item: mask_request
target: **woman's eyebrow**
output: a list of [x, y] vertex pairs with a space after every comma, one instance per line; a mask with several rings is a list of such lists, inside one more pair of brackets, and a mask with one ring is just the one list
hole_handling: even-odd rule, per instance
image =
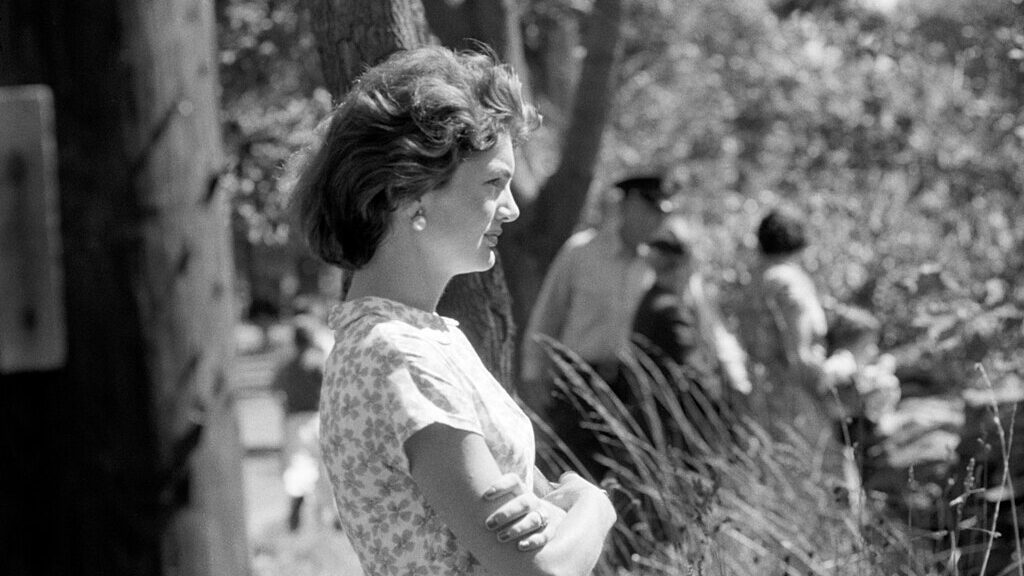
[[501, 166], [503, 167], [496, 167], [491, 170], [491, 178], [495, 178], [498, 177], [508, 179], [512, 178], [513, 173], [509, 168]]

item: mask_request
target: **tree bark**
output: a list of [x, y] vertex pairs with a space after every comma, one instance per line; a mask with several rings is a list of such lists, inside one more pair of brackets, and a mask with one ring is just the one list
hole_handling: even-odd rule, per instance
[[422, 5], [419, 0], [305, 0], [311, 15], [325, 81], [337, 100], [343, 97], [350, 85], [365, 69], [378, 63], [396, 50], [407, 49], [431, 43], [431, 39], [427, 28]]
[[[411, 48], [429, 43], [431, 39], [420, 2], [416, 0], [306, 0], [313, 17], [314, 28], [328, 89], [340, 100], [353, 82], [364, 69], [382, 60], [396, 50]], [[457, 276], [449, 283], [437, 310], [457, 320], [485, 364], [502, 384], [508, 386], [512, 380], [512, 346], [514, 331], [508, 289], [499, 263], [489, 272]]]
[[141, 575], [172, 573], [241, 575], [249, 573], [241, 485], [241, 450], [224, 372], [231, 353], [231, 279], [226, 204], [214, 193], [220, 154], [212, 5], [201, 0], [170, 0], [158, 3], [109, 0], [73, 4], [56, 0], [10, 0], [0, 10], [0, 84], [45, 83], [53, 89], [56, 106], [68, 347], [67, 366], [54, 371], [4, 375], [3, 439], [19, 491], [3, 496], [3, 508], [16, 513], [4, 522], [12, 533], [0, 564], [9, 563], [8, 574], [82, 574]]
[[526, 66], [520, 26], [520, 15], [518, 4], [512, 0], [465, 0], [456, 4], [445, 0], [423, 0], [424, 14], [431, 30], [443, 45], [459, 49], [476, 49], [479, 41], [494, 51], [501, 60], [511, 65], [519, 75], [526, 95], [531, 93], [528, 70]]

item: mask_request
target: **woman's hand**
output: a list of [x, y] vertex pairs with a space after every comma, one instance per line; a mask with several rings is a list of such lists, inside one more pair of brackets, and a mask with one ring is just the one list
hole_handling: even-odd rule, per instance
[[486, 528], [496, 533], [496, 538], [501, 542], [515, 542], [516, 548], [524, 552], [537, 550], [543, 547], [552, 537], [565, 512], [557, 506], [528, 491], [517, 475], [509, 473], [503, 476], [484, 493], [484, 500], [497, 500], [509, 498], [485, 520]]
[[552, 485], [552, 489], [543, 499], [553, 504], [562, 510], [567, 511], [574, 505], [583, 494], [589, 491], [601, 492], [604, 493], [602, 489], [581, 477], [578, 473], [570, 471], [562, 474], [559, 478], [558, 482]]

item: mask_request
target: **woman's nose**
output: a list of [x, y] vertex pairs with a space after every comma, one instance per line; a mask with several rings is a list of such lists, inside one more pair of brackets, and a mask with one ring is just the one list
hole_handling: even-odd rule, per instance
[[511, 186], [507, 185], [503, 191], [499, 199], [498, 212], [498, 217], [504, 222], [511, 222], [516, 220], [520, 215], [520, 211], [511, 191]]

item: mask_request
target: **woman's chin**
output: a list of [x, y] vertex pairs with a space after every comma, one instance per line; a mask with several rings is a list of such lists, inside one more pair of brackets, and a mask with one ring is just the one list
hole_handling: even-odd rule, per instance
[[455, 275], [459, 275], [482, 272], [492, 269], [496, 263], [496, 254], [491, 250], [489, 254], [486, 258], [482, 258], [472, 265], [467, 266], [461, 270], [455, 273]]
[[497, 260], [496, 250], [493, 248], [487, 248], [486, 255], [481, 254], [481, 258], [478, 262], [479, 267], [472, 271], [474, 272], [481, 272], [489, 270], [494, 267]]

